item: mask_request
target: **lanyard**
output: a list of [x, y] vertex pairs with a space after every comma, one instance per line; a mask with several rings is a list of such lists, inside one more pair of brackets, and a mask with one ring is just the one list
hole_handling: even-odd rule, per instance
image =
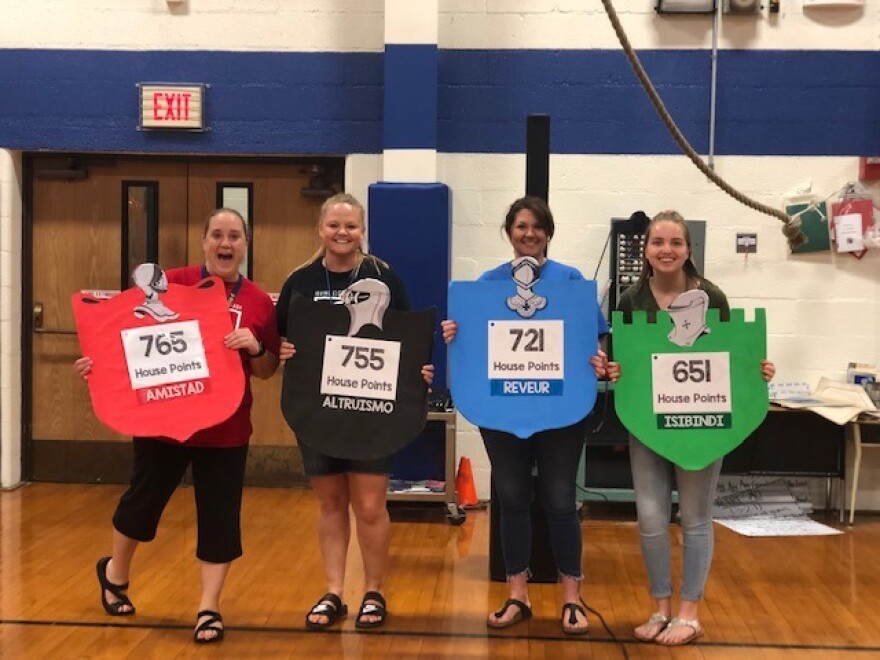
[[[231, 308], [234, 301], [236, 297], [240, 291], [243, 284], [243, 278], [240, 274], [234, 286], [227, 299], [228, 305]], [[209, 277], [210, 275], [205, 265], [202, 265], [201, 270], [201, 276], [203, 279]]]
[[[342, 302], [340, 297], [334, 295], [334, 291], [331, 285], [330, 272], [324, 265], [327, 294], [330, 300], [335, 304], [339, 304]], [[354, 282], [356, 274], [357, 274], [354, 268], [349, 274], [348, 287]]]

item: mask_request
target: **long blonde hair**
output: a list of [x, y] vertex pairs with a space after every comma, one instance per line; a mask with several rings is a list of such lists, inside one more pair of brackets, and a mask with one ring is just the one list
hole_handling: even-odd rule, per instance
[[[365, 208], [353, 195], [346, 193], [337, 193], [329, 198], [322, 204], [319, 216], [318, 227], [322, 224], [326, 215], [333, 206], [344, 204], [350, 206], [358, 211], [362, 226], [365, 230]], [[382, 273], [380, 268], [389, 269], [389, 265], [377, 257], [366, 252], [362, 243], [358, 248], [358, 257], [354, 272], [356, 278], [362, 264], [365, 260], [371, 262], [378, 273]], [[296, 268], [294, 272], [303, 269], [324, 258], [327, 248], [322, 244], [307, 260]]]

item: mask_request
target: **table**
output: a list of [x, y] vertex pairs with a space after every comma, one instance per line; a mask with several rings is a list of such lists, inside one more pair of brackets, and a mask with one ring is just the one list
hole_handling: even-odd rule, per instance
[[427, 414], [427, 424], [440, 423], [444, 425], [444, 491], [436, 493], [432, 492], [425, 492], [389, 491], [387, 495], [387, 501], [432, 502], [442, 502], [447, 510], [447, 518], [451, 524], [458, 525], [463, 523], [467, 513], [458, 506], [456, 493], [455, 474], [456, 434], [456, 414], [454, 410], [446, 411], [432, 411]]
[[[846, 424], [854, 446], [854, 459], [850, 491], [849, 514], [849, 524], [853, 526], [855, 513], [855, 502], [857, 493], [862, 454], [863, 449], [880, 448], [880, 428], [880, 418], [863, 414]], [[877, 439], [863, 442], [862, 429], [863, 425], [870, 429], [869, 434]]]

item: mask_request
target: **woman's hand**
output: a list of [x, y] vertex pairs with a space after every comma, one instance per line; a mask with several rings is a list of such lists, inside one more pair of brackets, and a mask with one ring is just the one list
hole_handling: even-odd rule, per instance
[[770, 382], [775, 375], [776, 371], [776, 368], [774, 363], [766, 359], [761, 359], [761, 373], [762, 377], [766, 382]]
[[430, 386], [432, 384], [434, 375], [434, 364], [426, 364], [421, 367], [421, 374], [426, 384]]
[[606, 370], [607, 379], [611, 382], [616, 382], [620, 378], [621, 372], [620, 364], [612, 361], [609, 361], [607, 365], [607, 372]]
[[600, 348], [595, 355], [590, 358], [590, 363], [593, 367], [597, 378], [604, 378], [612, 382], [616, 382], [619, 379], [621, 371], [618, 363], [608, 360], [607, 356]]
[[596, 354], [590, 358], [590, 363], [593, 367], [597, 378], [605, 378], [611, 382], [615, 382], [619, 379], [621, 371], [619, 363], [609, 361], [605, 352], [599, 349]]
[[73, 365], [77, 373], [83, 380], [87, 380], [90, 373], [92, 371], [93, 363], [92, 359], [88, 357], [81, 357], [75, 361]]
[[596, 354], [590, 358], [589, 362], [593, 367], [597, 379], [604, 379], [607, 375], [608, 360], [606, 354], [600, 349]]
[[233, 331], [224, 337], [224, 346], [231, 350], [242, 350], [246, 352], [247, 356], [251, 357], [255, 356], [261, 352], [262, 348], [260, 343], [249, 328], [240, 328]]
[[279, 359], [282, 364], [287, 360], [293, 357], [296, 353], [296, 349], [293, 343], [289, 342], [286, 338], [282, 338], [280, 345], [279, 354]]
[[442, 335], [444, 342], [447, 344], [451, 343], [454, 339], [457, 333], [458, 326], [456, 321], [452, 320], [441, 320]]

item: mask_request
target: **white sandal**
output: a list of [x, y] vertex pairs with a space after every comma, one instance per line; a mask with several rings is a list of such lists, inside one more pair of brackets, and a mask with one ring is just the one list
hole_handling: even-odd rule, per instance
[[674, 617], [669, 623], [664, 630], [668, 631], [674, 628], [687, 627], [691, 628], [693, 633], [678, 641], [674, 642], [667, 642], [657, 639], [653, 640], [657, 643], [666, 646], [679, 646], [688, 644], [697, 638], [703, 635], [703, 630], [698, 620], [694, 619], [689, 620], [677, 617]]
[[649, 618], [641, 627], [645, 627], [649, 628], [660, 625], [661, 627], [652, 635], [639, 635], [634, 629], [634, 636], [639, 640], [645, 642], [651, 642], [662, 632], [666, 629], [670, 621], [668, 617], [659, 612], [654, 612]]

